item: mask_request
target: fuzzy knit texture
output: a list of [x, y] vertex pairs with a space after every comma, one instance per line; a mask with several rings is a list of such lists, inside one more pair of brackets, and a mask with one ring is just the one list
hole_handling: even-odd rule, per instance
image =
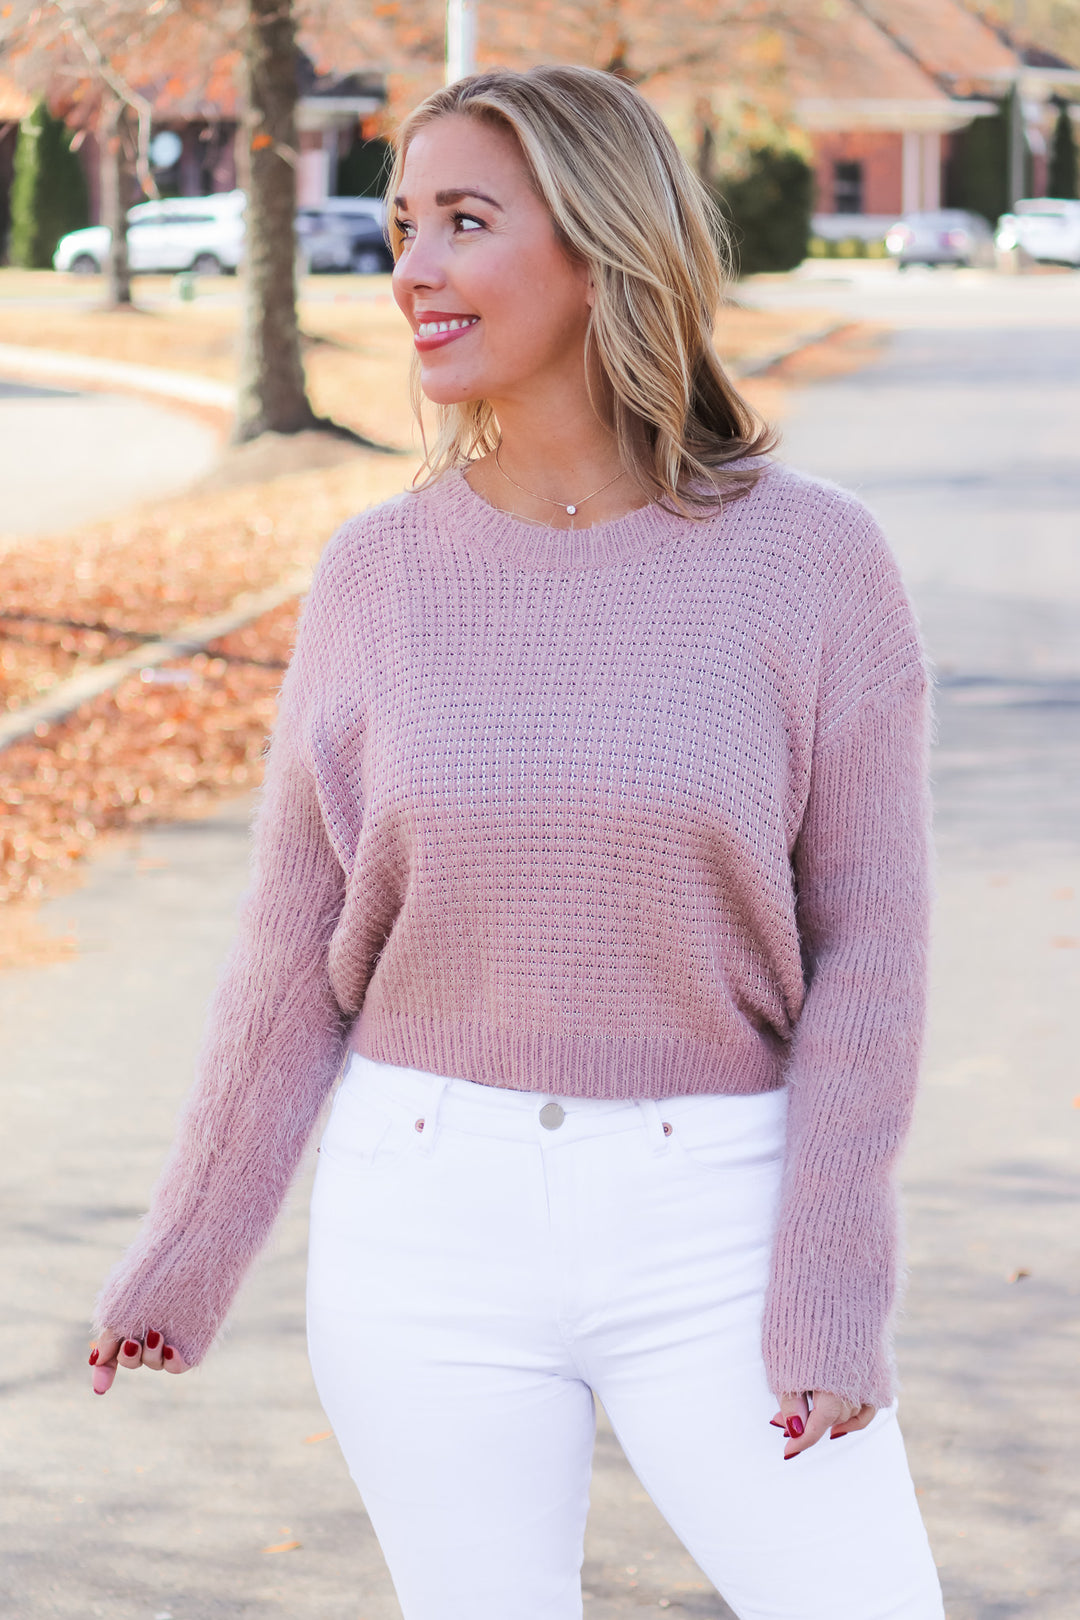
[[350, 1047], [378, 1060], [501, 1086], [561, 1095], [617, 1098], [790, 1089], [788, 1155], [762, 1334], [766, 1371], [776, 1394], [822, 1388], [881, 1407], [895, 1394], [892, 1331], [902, 1276], [895, 1169], [912, 1111], [923, 1023], [928, 904], [928, 679], [916, 624], [894, 561], [874, 520], [852, 493], [765, 462], [753, 492], [700, 522], [650, 506], [602, 526], [561, 532], [499, 513], [473, 492], [461, 470], [347, 521], [327, 545], [302, 614], [256, 815], [252, 877], [209, 1019], [197, 1075], [139, 1235], [98, 1296], [96, 1324], [139, 1337], [155, 1326], [194, 1364], [214, 1341], [246, 1269], [268, 1235], [300, 1156]]

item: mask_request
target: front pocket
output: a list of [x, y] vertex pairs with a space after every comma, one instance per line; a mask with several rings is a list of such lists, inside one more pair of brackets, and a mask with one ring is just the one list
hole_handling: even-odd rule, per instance
[[738, 1178], [760, 1174], [777, 1174], [782, 1166], [784, 1151], [786, 1098], [783, 1093], [750, 1096], [717, 1096], [687, 1104], [680, 1101], [660, 1105], [660, 1112], [671, 1127], [669, 1143], [676, 1155], [694, 1169], [718, 1177]]
[[395, 1162], [405, 1151], [410, 1139], [410, 1128], [396, 1113], [382, 1109], [366, 1087], [349, 1084], [347, 1080], [341, 1086], [334, 1100], [330, 1117], [320, 1143], [320, 1153], [358, 1171], [371, 1169]]

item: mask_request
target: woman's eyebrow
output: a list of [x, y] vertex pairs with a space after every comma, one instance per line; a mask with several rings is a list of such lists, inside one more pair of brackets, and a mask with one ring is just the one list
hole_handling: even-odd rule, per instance
[[503, 212], [502, 205], [489, 195], [473, 187], [465, 187], [438, 191], [435, 196], [435, 201], [438, 206], [450, 206], [467, 198], [472, 197], [487, 203], [498, 210]]
[[[435, 204], [440, 207], [450, 206], [470, 197], [483, 201], [499, 211], [504, 211], [503, 207], [496, 199], [473, 187], [463, 187], [440, 190], [435, 195]], [[394, 207], [401, 210], [407, 210], [407, 200], [402, 194], [394, 198]]]

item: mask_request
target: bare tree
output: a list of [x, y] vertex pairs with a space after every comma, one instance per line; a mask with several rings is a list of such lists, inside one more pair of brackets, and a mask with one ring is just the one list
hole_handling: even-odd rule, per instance
[[71, 124], [96, 133], [100, 155], [102, 216], [112, 235], [106, 263], [106, 302], [115, 307], [130, 307], [131, 293], [126, 237], [126, 210], [134, 199], [136, 174], [145, 194], [157, 195], [149, 164], [150, 105], [127, 76], [126, 65], [161, 25], [153, 19], [163, 8], [152, 0], [149, 6], [130, 0], [52, 0], [52, 4], [33, 4], [28, 0], [12, 0], [0, 18], [0, 43], [6, 64], [26, 86], [49, 97]]
[[[823, 0], [551, 0], [545, 5], [523, 5], [513, 0], [483, 0], [479, 14], [478, 65], [525, 67], [541, 62], [572, 62], [615, 73], [640, 87], [670, 116], [686, 146], [702, 163], [710, 160], [728, 133], [750, 125], [750, 132], [769, 135], [790, 125], [791, 105], [788, 72], [792, 57], [816, 38]], [[443, 80], [444, 0], [385, 0], [375, 7], [346, 8], [337, 0], [303, 0], [306, 36], [327, 41], [327, 51], [350, 37], [372, 65], [388, 72], [391, 116], [398, 115]]]
[[296, 307], [295, 251], [297, 47], [293, 0], [84, 0], [13, 0], [0, 15], [0, 45], [6, 62], [28, 87], [50, 94], [72, 122], [95, 130], [102, 157], [102, 214], [112, 236], [107, 268], [107, 300], [120, 308], [131, 303], [125, 220], [137, 177], [144, 195], [157, 195], [149, 163], [151, 108], [156, 89], [168, 82], [173, 99], [197, 104], [212, 75], [233, 57], [240, 77], [242, 106], [237, 156], [247, 192], [242, 363], [234, 437], [245, 441], [268, 429], [287, 433], [317, 426], [342, 431], [314, 415], [306, 394]]

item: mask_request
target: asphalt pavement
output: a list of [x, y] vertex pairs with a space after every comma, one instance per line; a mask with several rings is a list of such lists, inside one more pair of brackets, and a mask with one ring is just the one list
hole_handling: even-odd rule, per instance
[[879, 364], [797, 394], [785, 425], [784, 453], [792, 462], [857, 490], [884, 524], [912, 594], [938, 678], [935, 777], [938, 884], [928, 1059], [904, 1176], [911, 1278], [900, 1342], [903, 1425], [952, 1620], [1073, 1620], [1080, 1611], [1080, 1421], [1070, 1399], [1080, 1336], [1080, 1086], [1073, 1028], [1080, 999], [1080, 274], [1001, 278], [984, 273], [892, 275], [867, 267], [847, 280], [757, 283], [746, 290], [749, 301], [811, 300], [854, 318], [893, 324]]
[[[924, 1083], [904, 1173], [911, 1272], [900, 1338], [901, 1417], [952, 1620], [1075, 1620], [1080, 1579], [1080, 1420], [1073, 1394], [1080, 1316], [1077, 1146], [1080, 1114], [1073, 1029], [1080, 977], [1080, 593], [1080, 277], [901, 277], [872, 273], [750, 283], [746, 299], [804, 301], [896, 327], [876, 366], [800, 392], [785, 423], [786, 456], [860, 491], [884, 522], [914, 596], [941, 680], [935, 773], [939, 854], [931, 1023]], [[88, 1395], [85, 1316], [102, 1273], [131, 1235], [190, 1076], [207, 997], [230, 935], [246, 868], [248, 803], [239, 801], [208, 816], [130, 835], [90, 864], [84, 885], [46, 904], [42, 926], [77, 943], [69, 959], [0, 975], [4, 1077], [6, 1320], [1, 1324], [0, 1423], [9, 1481], [0, 1599], [12, 1620], [113, 1616], [115, 1620], [399, 1620], [382, 1559], [314, 1395], [304, 1352], [303, 1267], [310, 1154], [268, 1251], [239, 1297], [226, 1343], [185, 1378], [125, 1377], [104, 1401]], [[646, 1609], [706, 1620], [729, 1615], [634, 1479], [601, 1413], [585, 1573], [586, 1616], [618, 1620]]]

